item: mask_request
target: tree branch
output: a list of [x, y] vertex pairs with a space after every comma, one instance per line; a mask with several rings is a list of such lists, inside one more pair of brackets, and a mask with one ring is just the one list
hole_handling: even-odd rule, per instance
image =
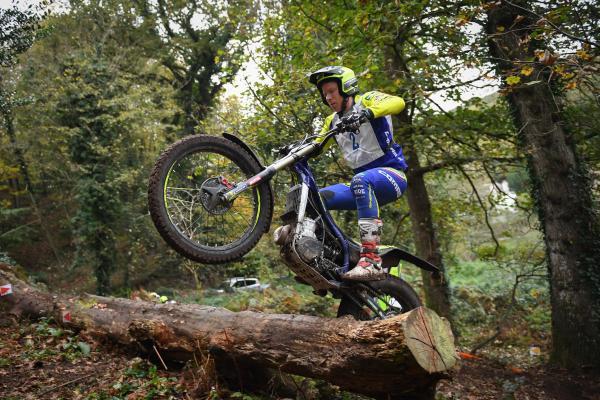
[[176, 36], [172, 30], [170, 26], [170, 23], [165, 11], [165, 5], [164, 0], [158, 0], [158, 9], [161, 22], [167, 34], [170, 38], [174, 38]]
[[456, 165], [457, 169], [462, 173], [469, 183], [484, 213], [485, 221], [488, 228], [490, 232], [492, 238], [495, 243], [494, 256], [496, 256], [500, 247], [499, 242], [496, 237], [493, 228], [490, 223], [488, 211], [483, 202], [471, 178], [462, 167], [461, 165]]
[[480, 161], [482, 162], [489, 161], [507, 162], [522, 161], [524, 157], [488, 157], [478, 156], [476, 157], [469, 157], [461, 158], [449, 159], [432, 164], [413, 169], [413, 173], [418, 174], [423, 174], [445, 168], [450, 167], [454, 167], [471, 163], [471, 162]]
[[246, 85], [247, 83], [248, 88], [253, 96], [261, 105], [267, 112], [277, 119], [278, 122], [287, 127], [297, 132], [303, 132], [300, 130], [295, 126], [293, 126], [287, 123], [280, 118], [269, 106], [265, 104], [262, 100], [252, 88], [247, 79], [245, 79]]
[[483, 160], [482, 165], [484, 170], [486, 174], [498, 192], [514, 201], [516, 206], [520, 209], [526, 212], [531, 212], [531, 209], [528, 209], [520, 205], [520, 204], [517, 197], [513, 197], [511, 196], [507, 193], [502, 190], [497, 184], [495, 180], [492, 176], [485, 162]]
[[406, 218], [410, 216], [410, 212], [406, 212], [408, 213], [403, 214], [398, 220], [393, 238], [392, 237], [391, 243], [395, 243], [396, 238], [399, 232], [401, 226], [403, 222]]
[[197, 3], [194, 1], [190, 7], [190, 8], [189, 12], [185, 15], [183, 26], [184, 29], [193, 42], [196, 43], [199, 41], [199, 36], [197, 31], [195, 31], [192, 25], [191, 19], [192, 19], [197, 8]]
[[[515, 281], [511, 290], [511, 301], [503, 314], [499, 319], [493, 335], [481, 342], [475, 345], [470, 351], [471, 354], [474, 354], [481, 349], [498, 337], [501, 333], [504, 323], [517, 302], [516, 296], [516, 292], [521, 280], [534, 277], [539, 278], [547, 278], [547, 275], [535, 274], [535, 270], [533, 270], [528, 273], [524, 274], [520, 274], [515, 277]], [[531, 254], [535, 248], [535, 246], [532, 250]]]
[[330, 33], [335, 33], [335, 31], [331, 28], [316, 19], [307, 13], [298, 1], [293, 1], [294, 5], [296, 5], [302, 13], [307, 18], [313, 22], [327, 30]]
[[507, 0], [504, 0], [504, 2], [515, 8], [522, 10], [533, 15], [547, 23], [558, 32], [566, 36], [571, 39], [579, 41], [596, 47], [600, 47], [600, 44], [587, 39], [578, 37], [565, 31], [561, 29], [555, 24], [549, 20], [542, 16], [529, 9], [523, 7], [513, 3]]

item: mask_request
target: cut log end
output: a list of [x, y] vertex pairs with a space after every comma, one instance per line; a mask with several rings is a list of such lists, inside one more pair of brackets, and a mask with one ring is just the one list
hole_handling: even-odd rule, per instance
[[447, 321], [441, 318], [433, 311], [426, 308], [420, 307], [409, 314], [404, 324], [405, 336], [406, 344], [420, 366], [425, 370], [431, 373], [448, 371], [456, 365], [458, 358], [456, 355], [454, 344], [454, 337]]

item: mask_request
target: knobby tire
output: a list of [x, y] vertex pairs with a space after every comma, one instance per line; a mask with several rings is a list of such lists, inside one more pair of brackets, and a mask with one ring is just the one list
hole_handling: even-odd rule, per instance
[[271, 187], [266, 181], [255, 188], [258, 199], [258, 204], [253, 204], [253, 210], [256, 214], [254, 226], [239, 239], [239, 243], [213, 247], [196, 243], [180, 231], [173, 223], [167, 211], [165, 186], [169, 173], [175, 165], [186, 157], [198, 153], [217, 154], [233, 162], [245, 176], [246, 179], [260, 172], [261, 168], [257, 162], [247, 151], [237, 144], [224, 138], [202, 134], [184, 138], [175, 143], [163, 152], [155, 164], [149, 179], [148, 200], [150, 214], [155, 225], [162, 238], [174, 249], [186, 258], [202, 263], [215, 264], [239, 260], [255, 246], [261, 237], [270, 227], [273, 209]]

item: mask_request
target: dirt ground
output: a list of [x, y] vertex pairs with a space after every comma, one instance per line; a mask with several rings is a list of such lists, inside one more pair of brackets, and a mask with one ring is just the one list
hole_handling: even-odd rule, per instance
[[438, 387], [438, 396], [442, 399], [456, 399], [467, 400], [476, 399], [486, 400], [490, 399], [517, 400], [600, 400], [600, 375], [591, 371], [586, 371], [575, 373], [562, 369], [545, 366], [538, 366], [525, 369], [504, 366], [494, 361], [483, 358], [476, 360], [463, 360], [460, 368], [452, 381], [442, 381]]
[[[93, 342], [87, 338], [62, 329], [49, 321], [11, 323], [4, 321], [0, 331], [0, 400], [43, 399], [130, 399], [209, 399], [232, 398], [248, 400], [269, 397], [253, 397], [224, 391], [200, 364], [182, 371], [166, 371], [162, 368], [123, 350]], [[444, 381], [439, 384], [436, 399], [441, 400], [495, 399], [536, 400], [600, 400], [600, 375], [591, 371], [574, 372], [543, 366], [538, 366], [522, 369], [513, 366], [507, 367], [489, 358], [462, 360], [460, 369], [451, 381]], [[359, 399], [363, 397], [340, 393], [332, 397], [299, 394], [296, 398], [304, 400], [320, 398]]]

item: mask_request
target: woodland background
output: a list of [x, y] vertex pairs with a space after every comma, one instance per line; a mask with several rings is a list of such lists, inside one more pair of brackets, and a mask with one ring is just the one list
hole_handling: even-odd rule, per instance
[[[598, 212], [600, 165], [599, 10], [594, 1], [455, 1], [421, 0], [393, 1], [252, 1], [76, 0], [35, 4], [11, 4], [0, 10], [0, 262], [18, 265], [35, 281], [54, 291], [130, 296], [141, 291], [153, 291], [181, 302], [192, 301], [238, 309], [334, 316], [335, 299], [314, 297], [307, 288], [297, 285], [282, 264], [268, 234], [242, 262], [220, 265], [199, 265], [183, 259], [167, 247], [156, 232], [147, 211], [146, 194], [149, 171], [162, 150], [184, 136], [197, 133], [217, 135], [225, 131], [243, 138], [267, 164], [277, 158], [273, 149], [317, 131], [328, 112], [305, 75], [325, 65], [344, 65], [356, 71], [362, 91], [377, 90], [404, 97], [408, 108], [394, 120], [395, 136], [407, 156], [409, 188], [403, 200], [382, 208], [385, 243], [402, 246], [444, 268], [444, 280], [435, 280], [406, 264], [401, 274], [419, 290], [427, 305], [451, 320], [463, 349], [486, 354], [509, 365], [529, 366], [547, 362], [570, 368], [597, 367], [600, 353], [600, 227]], [[350, 180], [352, 174], [334, 150], [311, 162], [320, 185]], [[233, 276], [256, 276], [272, 285], [266, 292], [215, 295], [208, 289]], [[276, 217], [284, 204], [289, 176], [285, 172], [275, 177]], [[354, 213], [338, 212], [335, 220], [347, 231], [357, 233]], [[498, 88], [484, 98], [472, 97], [475, 88]]]

